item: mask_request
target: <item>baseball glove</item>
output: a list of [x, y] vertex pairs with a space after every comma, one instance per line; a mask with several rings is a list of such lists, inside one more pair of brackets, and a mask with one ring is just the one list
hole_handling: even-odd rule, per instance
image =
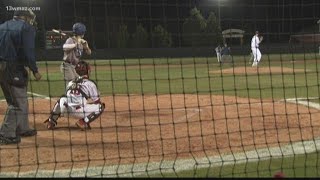
[[263, 36], [260, 36], [260, 42], [263, 40]]

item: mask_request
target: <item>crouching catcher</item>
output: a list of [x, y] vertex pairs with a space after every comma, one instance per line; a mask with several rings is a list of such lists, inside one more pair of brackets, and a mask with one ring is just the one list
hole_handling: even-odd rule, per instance
[[47, 129], [53, 130], [57, 125], [57, 121], [60, 116], [74, 117], [80, 119], [76, 122], [76, 126], [82, 130], [91, 129], [90, 123], [97, 119], [103, 112], [105, 108], [105, 104], [100, 101], [100, 94], [98, 90], [97, 86], [95, 82], [89, 79], [90, 71], [90, 65], [84, 61], [80, 61], [75, 68], [76, 72], [81, 76], [74, 80], [69, 82], [65, 95], [61, 96], [54, 106], [51, 112], [49, 118], [45, 122]]

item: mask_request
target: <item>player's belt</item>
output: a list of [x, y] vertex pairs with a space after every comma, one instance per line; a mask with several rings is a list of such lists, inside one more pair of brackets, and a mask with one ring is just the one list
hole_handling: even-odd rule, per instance
[[71, 65], [75, 65], [75, 64], [70, 62], [70, 61], [65, 60], [64, 63], [70, 64]]
[[[78, 106], [74, 106], [75, 109], [77, 110], [81, 108], [81, 106], [79, 104]], [[66, 103], [62, 104], [66, 107], [68, 107], [68, 104]]]

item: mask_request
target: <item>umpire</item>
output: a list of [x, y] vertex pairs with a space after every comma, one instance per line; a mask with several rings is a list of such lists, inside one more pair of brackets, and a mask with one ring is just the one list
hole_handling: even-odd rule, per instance
[[35, 15], [31, 10], [25, 11], [15, 11], [13, 19], [7, 21], [0, 25], [0, 85], [7, 103], [7, 109], [0, 131], [0, 144], [17, 144], [21, 142], [21, 137], [32, 136], [36, 135], [37, 131], [29, 127], [28, 113], [29, 109], [28, 104], [27, 88], [28, 82], [28, 72], [25, 67], [28, 67], [33, 73], [33, 75], [37, 81], [41, 79], [41, 75], [38, 71], [36, 63], [34, 48], [35, 48], [35, 35], [36, 31], [34, 26], [35, 22]]

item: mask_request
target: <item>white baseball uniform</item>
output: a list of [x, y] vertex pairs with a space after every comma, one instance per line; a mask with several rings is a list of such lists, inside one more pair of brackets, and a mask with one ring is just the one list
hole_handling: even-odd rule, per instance
[[221, 47], [219, 46], [215, 48], [216, 53], [218, 62], [220, 63], [221, 61]]
[[260, 51], [259, 49], [259, 45], [261, 41], [260, 40], [257, 34], [254, 36], [253, 37], [251, 41], [251, 47], [252, 53], [254, 58], [252, 66], [257, 66], [260, 61], [262, 56]]
[[79, 77], [75, 70], [75, 65], [79, 62], [81, 57], [83, 56], [83, 52], [84, 52], [83, 46], [81, 43], [77, 43], [77, 41], [75, 37], [71, 37], [66, 40], [65, 44], [63, 44], [63, 49], [64, 53], [63, 57], [63, 61], [60, 65], [60, 70], [63, 74], [63, 76], [67, 87], [68, 82], [75, 79], [75, 78]]
[[[85, 123], [88, 123], [90, 119], [86, 118], [93, 113], [97, 114], [101, 114], [101, 108], [102, 110], [100, 99], [100, 94], [95, 83], [88, 79], [83, 79], [79, 81], [70, 81], [67, 87], [66, 96], [61, 97], [54, 107], [52, 111], [53, 116], [51, 118], [56, 121], [59, 116], [54, 115], [68, 115], [78, 118], [84, 118]], [[87, 103], [89, 98], [93, 103]]]

